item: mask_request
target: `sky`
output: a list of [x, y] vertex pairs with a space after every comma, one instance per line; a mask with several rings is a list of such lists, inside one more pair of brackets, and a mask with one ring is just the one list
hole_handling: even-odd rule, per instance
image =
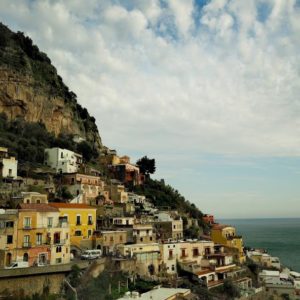
[[129, 155], [133, 162], [145, 155], [156, 159], [157, 171], [154, 177], [164, 179], [204, 212], [213, 214], [218, 218], [299, 217], [300, 205], [300, 1], [294, 0], [200, 0], [87, 0], [0, 0], [0, 20], [14, 31], [21, 31], [31, 37], [41, 50], [46, 52], [69, 88], [77, 94], [79, 103], [86, 107], [95, 118], [104, 144], [122, 155]]

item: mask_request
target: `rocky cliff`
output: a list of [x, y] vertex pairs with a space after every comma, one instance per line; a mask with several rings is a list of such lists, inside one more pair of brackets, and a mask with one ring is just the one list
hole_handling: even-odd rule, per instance
[[86, 109], [81, 107], [77, 102], [76, 95], [68, 89], [58, 74], [47, 55], [39, 51], [38, 47], [34, 45], [31, 40], [22, 33], [14, 33], [5, 26], [0, 23], [0, 113], [5, 113], [10, 121], [18, 118], [22, 118], [28, 122], [38, 122], [43, 123], [48, 131], [53, 133], [57, 136], [62, 133], [67, 134], [78, 135], [94, 145], [97, 149], [101, 150], [103, 146], [101, 140], [94, 118], [90, 116]]

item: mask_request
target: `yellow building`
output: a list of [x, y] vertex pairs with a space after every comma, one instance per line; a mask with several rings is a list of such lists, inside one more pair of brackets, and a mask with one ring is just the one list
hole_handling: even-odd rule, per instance
[[17, 228], [18, 210], [14, 209], [9, 209], [0, 214], [0, 268], [8, 266], [14, 261], [16, 257], [15, 250], [17, 247]]
[[246, 261], [246, 257], [243, 250], [243, 241], [241, 236], [237, 236], [236, 233], [236, 229], [229, 225], [225, 225], [217, 224], [212, 227], [211, 232], [211, 237], [212, 239], [215, 244], [221, 244], [225, 246], [234, 256], [236, 260], [240, 263], [244, 263]]
[[36, 265], [41, 266], [68, 263], [70, 262], [70, 236], [68, 224], [59, 220], [59, 210], [44, 203], [36, 204], [20, 204], [18, 210], [6, 210], [0, 214], [0, 266], [5, 267], [16, 261], [23, 261], [28, 262], [28, 266], [32, 266]]
[[70, 237], [71, 245], [73, 245], [83, 249], [87, 249], [92, 248], [92, 237], [93, 233], [96, 228], [96, 214], [97, 208], [93, 207], [83, 204], [61, 203], [50, 203], [51, 206], [58, 209], [60, 213], [60, 217], [64, 219], [69, 223], [70, 229]]
[[59, 210], [47, 204], [20, 204], [18, 212], [17, 239], [17, 245], [14, 257], [15, 261], [29, 261], [29, 266], [34, 265], [40, 265], [70, 263], [70, 230], [68, 224], [65, 220], [59, 218]]

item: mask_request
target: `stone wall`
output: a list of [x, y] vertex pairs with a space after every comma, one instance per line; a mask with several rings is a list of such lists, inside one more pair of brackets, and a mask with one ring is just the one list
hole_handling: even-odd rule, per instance
[[44, 288], [49, 288], [49, 293], [53, 294], [57, 294], [61, 292], [62, 284], [65, 277], [65, 273], [56, 273], [52, 274], [32, 275], [31, 276], [12, 278], [14, 277], [4, 278], [0, 278], [0, 295], [13, 292], [19, 294], [29, 295], [30, 296], [36, 293], [42, 294]]

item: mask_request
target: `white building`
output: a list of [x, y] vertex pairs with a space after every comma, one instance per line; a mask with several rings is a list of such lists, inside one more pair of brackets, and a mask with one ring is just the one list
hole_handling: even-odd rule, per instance
[[18, 162], [15, 157], [12, 157], [8, 155], [8, 149], [3, 147], [0, 147], [0, 177], [4, 178], [17, 179], [17, 168]]
[[49, 148], [45, 149], [45, 164], [52, 168], [56, 170], [57, 173], [73, 173], [77, 172], [82, 162], [82, 155], [76, 153], [72, 151], [55, 147], [56, 148]]

